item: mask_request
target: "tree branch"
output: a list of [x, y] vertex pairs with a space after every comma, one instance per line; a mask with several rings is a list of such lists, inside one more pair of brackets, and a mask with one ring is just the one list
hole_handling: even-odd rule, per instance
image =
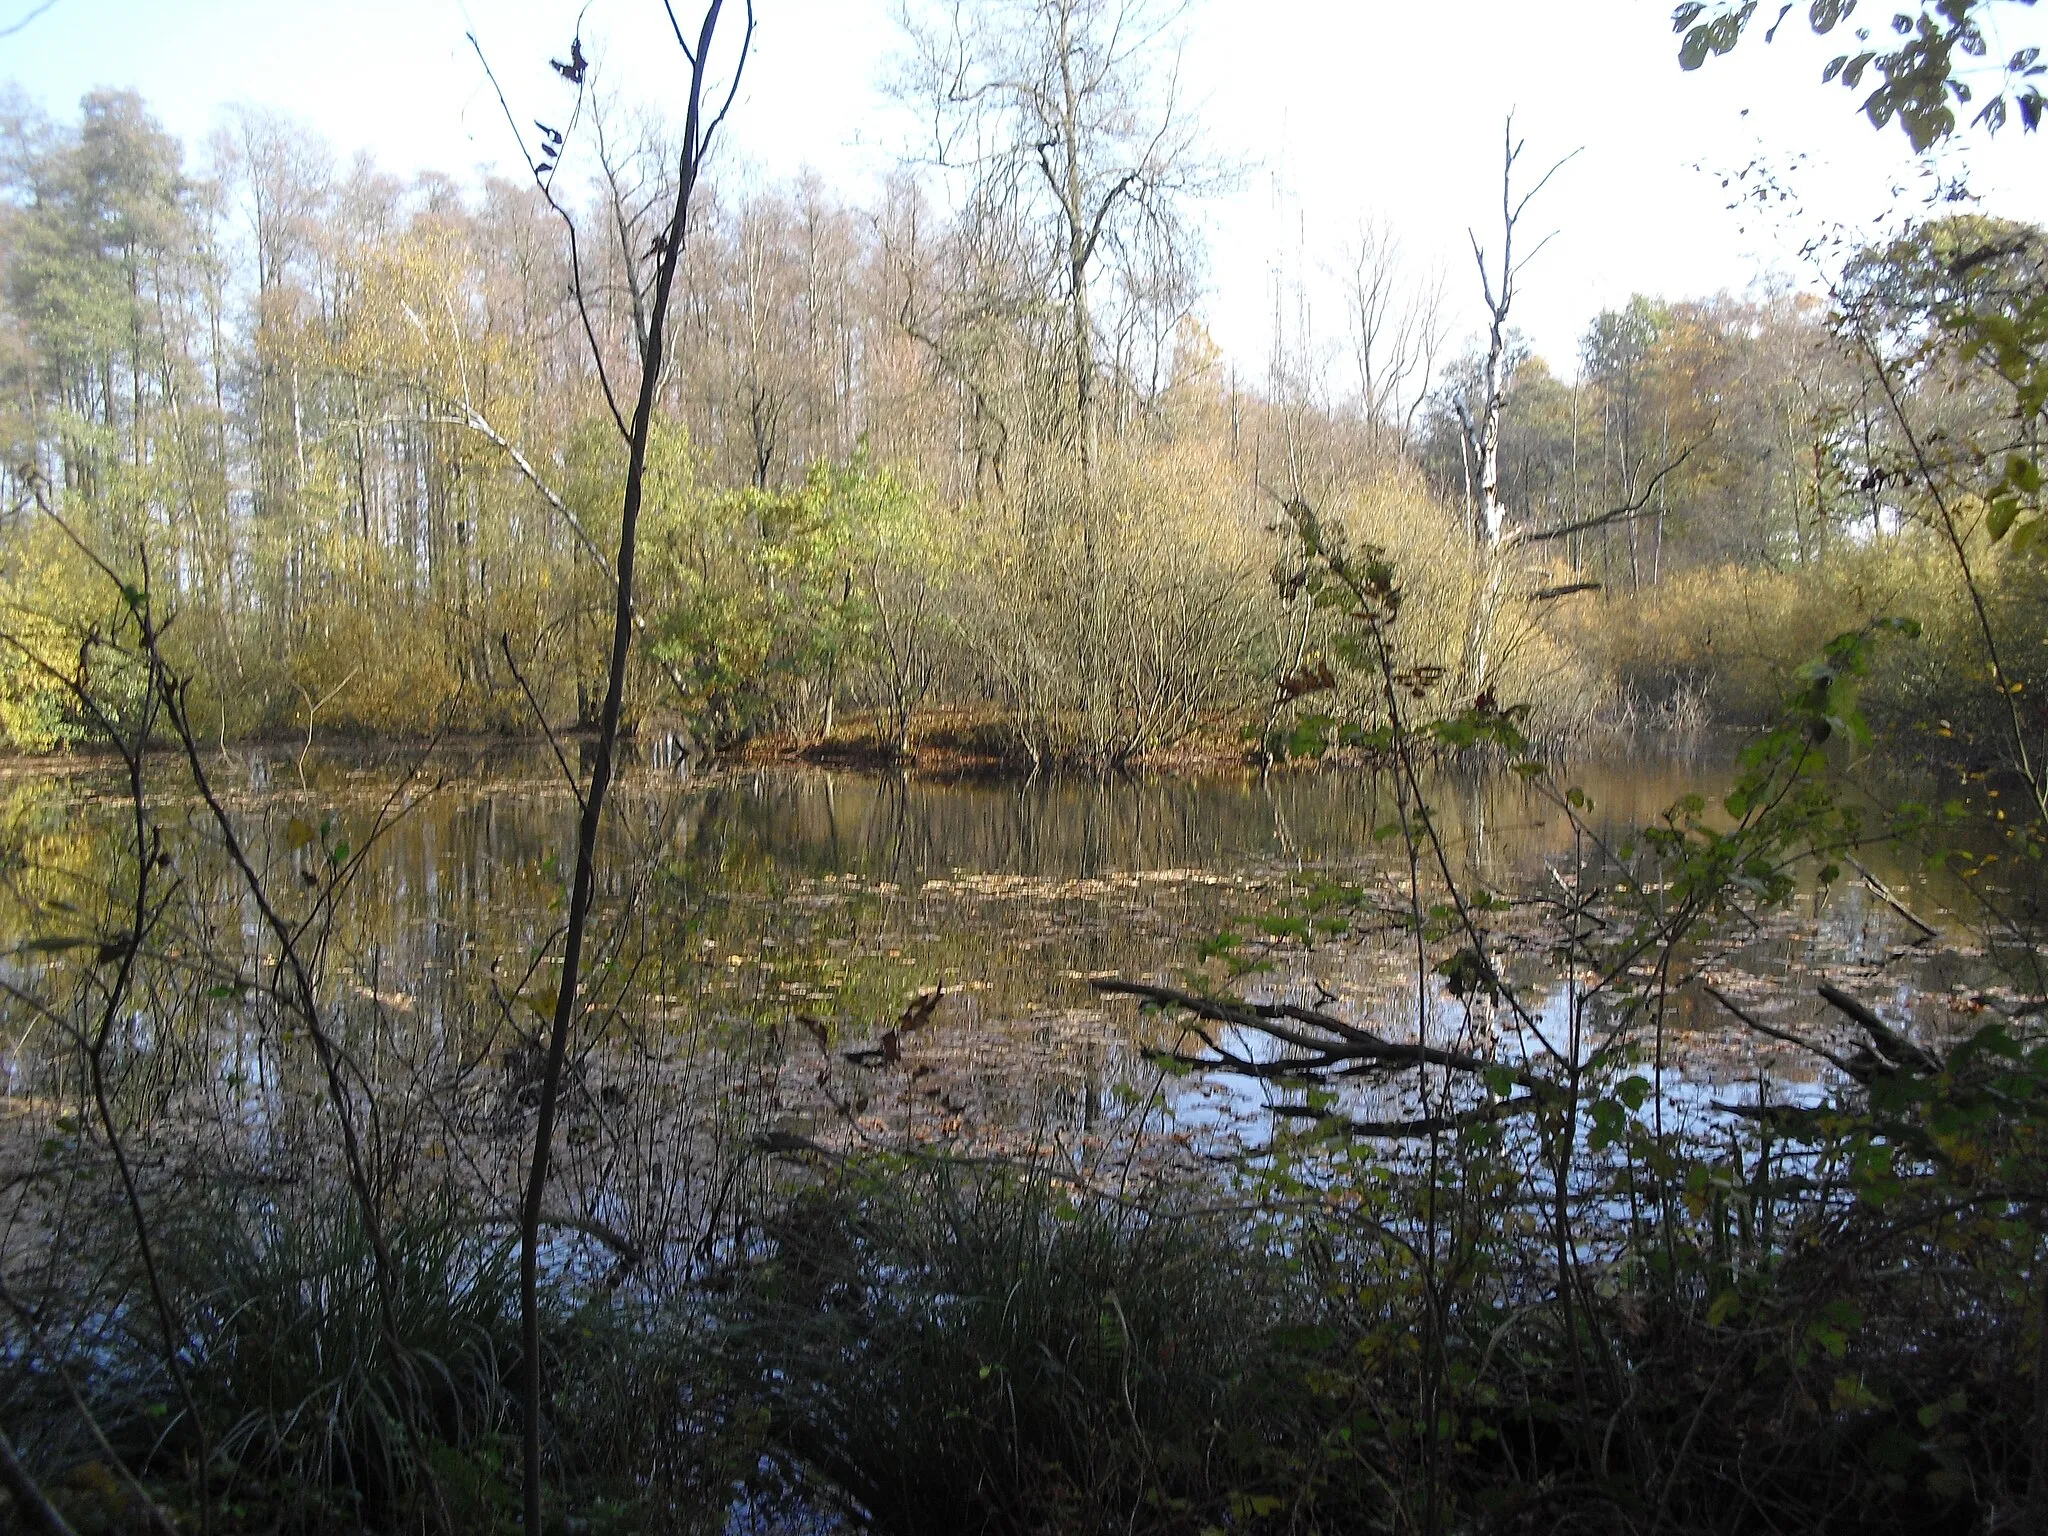
[[1550, 529], [1526, 531], [1514, 537], [1516, 543], [1533, 543], [1553, 540], [1596, 529], [1643, 515], [1662, 482], [1683, 465], [1702, 444], [1687, 445], [1672, 461], [1659, 469], [1638, 495], [1625, 504], [1592, 517]]

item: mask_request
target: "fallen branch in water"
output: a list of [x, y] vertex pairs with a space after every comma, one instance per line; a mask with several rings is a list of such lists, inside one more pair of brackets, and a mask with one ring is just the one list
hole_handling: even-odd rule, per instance
[[1602, 590], [1604, 583], [1588, 581], [1584, 581], [1543, 588], [1529, 594], [1527, 600], [1532, 603], [1547, 602], [1578, 594]]
[[1851, 856], [1844, 855], [1844, 859], [1862, 878], [1869, 889], [1927, 938], [1932, 939], [1940, 937], [1938, 930], [1917, 916], [1872, 872], [1858, 860]]
[[[644, 1257], [644, 1249], [630, 1237], [595, 1219], [563, 1213], [544, 1213], [540, 1219], [540, 1226], [573, 1232], [593, 1239], [616, 1254], [622, 1266], [629, 1269], [639, 1266]], [[521, 1218], [514, 1214], [489, 1219], [487, 1224], [518, 1227]]]
[[[1540, 1098], [1555, 1095], [1556, 1086], [1524, 1068], [1437, 1047], [1391, 1041], [1325, 1012], [1293, 1004], [1262, 1004], [1217, 998], [1164, 986], [1109, 977], [1092, 979], [1089, 984], [1101, 995], [1134, 997], [1152, 1006], [1178, 1009], [1209, 1021], [1251, 1029], [1309, 1054], [1304, 1057], [1266, 1064], [1227, 1053], [1204, 1034], [1203, 1041], [1219, 1059], [1206, 1061], [1196, 1057], [1192, 1064], [1225, 1068], [1243, 1075], [1313, 1077], [1321, 1074], [1354, 1075], [1360, 1070], [1435, 1066], [1475, 1076], [1503, 1071], [1519, 1087]], [[1291, 1028], [1284, 1021], [1309, 1026], [1336, 1038], [1320, 1039]]]
[[1854, 997], [1829, 983], [1822, 982], [1817, 991], [1823, 999], [1857, 1023], [1873, 1041], [1878, 1070], [1905, 1070], [1928, 1075], [1938, 1074], [1943, 1066], [1937, 1057], [1890, 1028], [1874, 1011]]
[[1338, 1123], [1344, 1135], [1370, 1139], [1394, 1139], [1419, 1138], [1476, 1128], [1538, 1109], [1541, 1101], [1534, 1095], [1527, 1095], [1501, 1100], [1462, 1113], [1393, 1121], [1358, 1121], [1332, 1111], [1296, 1106], [1274, 1106], [1272, 1112], [1291, 1118], [1316, 1120], [1319, 1124]]
[[1750, 1029], [1762, 1035], [1796, 1047], [1821, 1057], [1837, 1069], [1852, 1078], [1858, 1076], [1858, 1069], [1847, 1060], [1818, 1045], [1764, 1023], [1746, 1011], [1711, 983], [1701, 982], [1702, 989], [1732, 1015]]

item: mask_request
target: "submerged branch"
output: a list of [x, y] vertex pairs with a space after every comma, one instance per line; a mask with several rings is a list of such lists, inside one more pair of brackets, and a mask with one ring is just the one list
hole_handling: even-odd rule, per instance
[[1824, 982], [1818, 986], [1818, 993], [1824, 1000], [1854, 1021], [1873, 1041], [1882, 1068], [1931, 1075], [1942, 1071], [1942, 1063], [1933, 1054], [1897, 1033], [1864, 1003], [1831, 984]]
[[1384, 1140], [1417, 1139], [1475, 1129], [1542, 1108], [1542, 1101], [1534, 1094], [1495, 1101], [1467, 1112], [1390, 1121], [1361, 1121], [1330, 1111], [1294, 1106], [1274, 1106], [1274, 1113], [1289, 1117], [1313, 1119], [1323, 1126], [1353, 1137]]
[[[1311, 1054], [1307, 1059], [1260, 1064], [1233, 1056], [1203, 1038], [1233, 1070], [1263, 1076], [1308, 1076], [1348, 1066], [1355, 1071], [1364, 1066], [1388, 1069], [1434, 1066], [1471, 1075], [1505, 1071], [1516, 1084], [1540, 1098], [1555, 1094], [1555, 1087], [1526, 1069], [1443, 1048], [1390, 1041], [1328, 1013], [1294, 1004], [1262, 1004], [1221, 999], [1165, 986], [1110, 977], [1091, 979], [1090, 986], [1103, 995], [1132, 997], [1155, 1007], [1178, 1009], [1210, 1021], [1250, 1029]], [[1320, 1039], [1289, 1028], [1281, 1021], [1291, 1021], [1324, 1031], [1335, 1039]]]

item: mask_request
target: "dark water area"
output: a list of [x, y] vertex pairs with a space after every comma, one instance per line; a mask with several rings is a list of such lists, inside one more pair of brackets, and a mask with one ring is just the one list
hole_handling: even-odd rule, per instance
[[[1394, 850], [1373, 835], [1396, 814], [1387, 777], [1346, 770], [1141, 778], [948, 781], [807, 769], [726, 770], [694, 776], [643, 764], [624, 774], [614, 801], [608, 895], [630, 900], [633, 879], [658, 864], [686, 884], [701, 907], [752, 914], [757, 935], [772, 938], [779, 919], [820, 936], [805, 898], [859, 895], [848, 922], [916, 936], [953, 903], [954, 938], [1043, 947], [1069, 969], [1159, 965], [1204, 934], [1199, 922], [1258, 909], [1243, 893], [1278, 889], [1305, 872], [1355, 873], [1392, 867]], [[450, 963], [465, 946], [515, 952], [549, 933], [561, 873], [572, 853], [576, 802], [546, 752], [443, 753], [415, 764], [398, 755], [247, 753], [212, 765], [260, 865], [289, 883], [319, 868], [321, 847], [367, 850], [350, 894], [356, 944], [379, 948], [392, 973]], [[1503, 887], [1534, 877], [1572, 845], [1572, 826], [1558, 808], [1512, 775], [1442, 775], [1432, 793], [1439, 825], [1462, 879]], [[20, 870], [63, 870], [83, 882], [124, 831], [120, 784], [92, 772], [20, 776], [0, 790], [0, 810]], [[1592, 798], [1591, 826], [1617, 839], [1688, 791], [1717, 792], [1728, 776], [1725, 760], [1648, 755], [1583, 764], [1569, 778]], [[0, 946], [12, 949], [47, 928], [34, 891], [18, 881], [0, 912]], [[201, 857], [217, 864], [201, 805], [171, 788], [169, 823], [192, 827]], [[1057, 905], [1065, 921], [1044, 932], [1024, 932], [992, 906]], [[1005, 977], [1015, 995], [1059, 993], [1050, 959]], [[1125, 921], [1138, 908], [1194, 927]]]
[[[1201, 942], [1225, 929], [1248, 935], [1318, 878], [1393, 891], [1407, 871], [1389, 777], [1352, 769], [1138, 778], [950, 781], [815, 769], [726, 769], [699, 774], [644, 760], [628, 767], [616, 797], [600, 898], [611, 930], [629, 934], [637, 1032], [815, 1033], [836, 1071], [845, 1053], [879, 1037], [919, 992], [939, 988], [943, 1003], [916, 1047], [953, 1087], [904, 1103], [940, 1124], [1038, 1113], [1048, 1092], [1087, 1121], [1136, 1070], [1145, 1025], [1127, 1005], [1101, 1006], [1088, 977], [1199, 975]], [[453, 1038], [544, 1005], [577, 803], [547, 752], [443, 752], [417, 762], [392, 753], [225, 753], [211, 768], [265, 877], [295, 896], [319, 887], [340, 858], [362, 860], [335, 912], [335, 972], [401, 1027]], [[1461, 885], [1510, 894], [1555, 885], [1689, 793], [1717, 799], [1733, 777], [1732, 754], [1711, 746], [1693, 753], [1619, 752], [1560, 771], [1591, 802], [1578, 825], [1541, 789], [1503, 772], [1439, 773], [1428, 791], [1448, 858]], [[1850, 879], [1766, 918], [1726, 958], [1745, 997], [1781, 1026], [1831, 1023], [1812, 995], [1816, 976], [1849, 977], [1905, 1028], [1950, 1028], [1955, 1000], [1992, 984], [1980, 953], [1956, 936], [1933, 946], [1862, 882]], [[16, 777], [0, 793], [9, 871], [0, 886], [0, 966], [19, 978], [94, 887], [122, 832], [119, 785], [90, 772]], [[1253, 990], [1328, 1003], [1401, 1038], [1442, 1030], [1453, 1000], [1415, 982], [1412, 949], [1384, 942], [1325, 943], [1288, 952]], [[1678, 1063], [1706, 1085], [1742, 1084], [1758, 1075], [1755, 1041], [1734, 1043], [1712, 1004], [1694, 993], [1675, 1000], [1675, 1019], [1695, 1032]], [[249, 921], [199, 804], [166, 778], [164, 812], [193, 892], [209, 891]], [[1946, 927], [1959, 892], [1939, 874], [1871, 856], [1872, 869], [1928, 923]], [[1197, 1082], [1176, 1099], [1188, 1124], [1211, 1125], [1258, 1110], [1265, 1090]], [[1540, 1012], [1558, 1008], [1561, 982], [1536, 970], [1519, 977]], [[1814, 1064], [1785, 1058], [1768, 1064], [1810, 1085]], [[775, 1096], [794, 1113], [805, 1093], [793, 1082]]]

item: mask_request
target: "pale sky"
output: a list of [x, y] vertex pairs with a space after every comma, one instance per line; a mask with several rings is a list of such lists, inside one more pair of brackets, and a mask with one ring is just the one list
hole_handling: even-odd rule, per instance
[[[1563, 372], [1591, 315], [1640, 291], [1672, 298], [1743, 289], [1769, 273], [1802, 277], [1798, 240], [1832, 223], [1863, 224], [1899, 207], [1892, 188], [1915, 185], [1916, 166], [1898, 130], [1876, 133], [1818, 73], [1834, 49], [1790, 21], [1774, 46], [1755, 40], [1696, 74], [1680, 72], [1665, 0], [1198, 0], [1187, 27], [1183, 93], [1200, 104], [1211, 148], [1248, 166], [1238, 190], [1211, 205], [1206, 320], [1239, 366], [1256, 374], [1270, 350], [1275, 270], [1308, 273], [1318, 333], [1335, 343], [1342, 315], [1323, 274], [1366, 218], [1390, 222], [1417, 268], [1446, 267], [1460, 336], [1478, 324], [1478, 294], [1465, 230], [1497, 240], [1501, 118], [1512, 107], [1535, 169], [1579, 148], [1529, 215], [1531, 232], [1556, 235], [1526, 274], [1516, 322]], [[576, 30], [576, 0], [59, 0], [0, 44], [0, 73], [60, 117], [94, 86], [133, 87], [194, 154], [231, 102], [284, 111], [347, 157], [364, 150], [390, 172], [514, 170], [506, 126], [464, 33], [476, 30], [523, 120], [553, 112], [563, 101], [544, 63]], [[810, 165], [855, 201], [867, 195], [914, 130], [878, 86], [898, 45], [892, 0], [758, 0], [758, 43], [734, 117], [729, 169], [777, 179]], [[583, 33], [613, 82], [631, 99], [675, 102], [682, 73], [658, 0], [590, 0]], [[2048, 140], [2013, 130], [1951, 153], [1991, 211], [2048, 222]], [[1729, 210], [1721, 179], [1762, 154], [1792, 178], [1801, 206], [1768, 219]], [[0, 0], [0, 28], [33, 14], [42, 0]]]

